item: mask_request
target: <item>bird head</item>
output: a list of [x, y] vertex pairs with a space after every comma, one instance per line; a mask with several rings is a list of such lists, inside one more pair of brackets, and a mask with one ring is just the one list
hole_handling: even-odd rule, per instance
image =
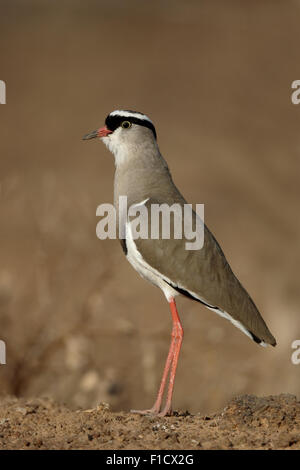
[[105, 126], [98, 129], [84, 136], [83, 139], [86, 140], [99, 137], [108, 148], [115, 156], [129, 152], [135, 151], [139, 146], [152, 143], [156, 143], [156, 130], [151, 120], [146, 115], [136, 111], [122, 110], [115, 110], [108, 115], [105, 121]]

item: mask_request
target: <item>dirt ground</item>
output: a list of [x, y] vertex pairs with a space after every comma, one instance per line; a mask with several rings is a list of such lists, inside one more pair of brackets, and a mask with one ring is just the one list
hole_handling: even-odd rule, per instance
[[300, 449], [300, 403], [295, 396], [286, 394], [259, 398], [252, 395], [243, 395], [233, 400], [219, 413], [209, 415], [193, 414], [187, 412], [180, 412], [171, 417], [163, 418], [140, 416], [124, 412], [118, 413], [111, 412], [108, 404], [102, 403], [95, 409], [73, 411], [48, 399], [33, 399], [29, 400], [8, 398], [0, 402], [0, 449], [162, 449], [294, 449]]

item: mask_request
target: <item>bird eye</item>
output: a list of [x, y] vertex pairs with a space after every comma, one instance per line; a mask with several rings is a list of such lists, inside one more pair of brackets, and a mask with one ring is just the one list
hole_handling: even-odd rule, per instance
[[121, 125], [123, 127], [121, 128], [128, 129], [132, 126], [132, 123], [128, 121], [123, 121]]

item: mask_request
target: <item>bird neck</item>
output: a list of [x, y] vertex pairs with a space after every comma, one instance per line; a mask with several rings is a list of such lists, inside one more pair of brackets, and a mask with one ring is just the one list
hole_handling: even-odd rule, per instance
[[105, 142], [109, 149], [113, 153], [115, 160], [115, 164], [117, 171], [124, 172], [131, 168], [150, 169], [156, 168], [162, 166], [167, 168], [167, 164], [160, 153], [156, 140], [152, 139], [145, 139], [144, 141], [134, 142], [115, 142], [113, 138]]

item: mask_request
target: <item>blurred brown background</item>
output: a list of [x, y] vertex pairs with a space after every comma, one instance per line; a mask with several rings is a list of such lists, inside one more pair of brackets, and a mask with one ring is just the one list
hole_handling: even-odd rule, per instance
[[7, 84], [7, 104], [0, 106], [0, 337], [7, 344], [7, 365], [0, 365], [0, 392], [23, 396], [49, 396], [75, 407], [92, 407], [101, 401], [107, 401], [117, 410], [150, 406], [154, 400], [169, 344], [171, 321], [168, 306], [161, 292], [140, 278], [126, 261], [117, 241], [101, 241], [96, 238], [96, 208], [100, 203], [112, 201], [114, 164], [112, 156], [99, 141], [82, 142], [82, 135], [100, 126], [109, 112], [117, 108], [137, 109], [149, 115], [157, 126], [160, 149], [168, 162], [175, 181], [189, 202], [205, 204], [206, 222], [219, 241], [233, 269], [254, 299], [278, 342], [277, 348], [261, 348], [223, 319], [188, 299], [179, 299], [178, 304], [185, 330], [185, 337], [175, 388], [174, 407], [204, 413], [219, 409], [231, 397], [241, 393], [272, 394], [290, 392], [299, 395], [300, 367], [291, 363], [291, 341], [300, 339], [299, 294], [300, 233], [299, 200], [300, 107], [291, 103], [291, 82], [299, 78], [300, 1], [185, 1], [1, 0], [0, 5], [0, 78]]

